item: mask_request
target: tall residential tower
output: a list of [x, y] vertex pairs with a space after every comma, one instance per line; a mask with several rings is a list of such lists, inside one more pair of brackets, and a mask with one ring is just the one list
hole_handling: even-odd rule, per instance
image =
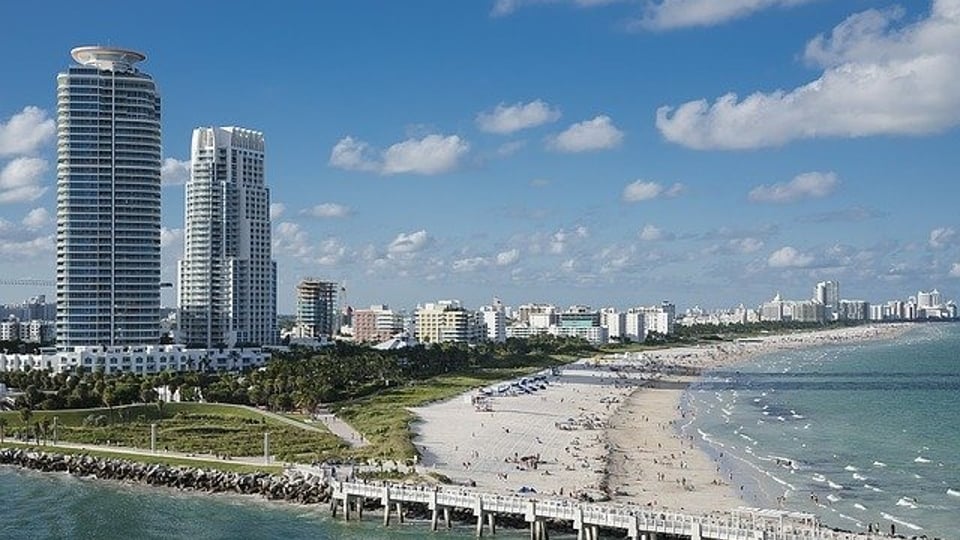
[[120, 346], [158, 343], [159, 338], [160, 234], [161, 178], [160, 99], [154, 80], [135, 66], [146, 57], [141, 53], [117, 48], [92, 46], [75, 48], [70, 53], [78, 63], [57, 76], [58, 163], [57, 168], [57, 346], [61, 351], [80, 346]]
[[269, 191], [264, 182], [264, 138], [262, 133], [237, 127], [209, 127], [194, 129], [191, 150], [191, 175], [186, 187], [184, 258], [180, 262], [178, 270], [178, 293], [179, 323], [182, 340], [189, 345], [201, 347], [232, 346], [239, 344], [273, 344], [277, 342], [276, 298], [276, 265], [271, 256], [271, 232]]

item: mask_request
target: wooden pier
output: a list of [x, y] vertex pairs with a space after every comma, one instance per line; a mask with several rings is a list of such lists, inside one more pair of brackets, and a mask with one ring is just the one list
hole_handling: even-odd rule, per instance
[[461, 488], [380, 483], [334, 482], [330, 503], [333, 514], [342, 509], [344, 519], [350, 520], [352, 510], [361, 519], [364, 502], [369, 499], [378, 500], [383, 508], [383, 523], [388, 526], [395, 511], [398, 522], [403, 523], [403, 504], [424, 505], [430, 512], [431, 530], [437, 530], [442, 519], [443, 525], [449, 529], [451, 509], [471, 510], [476, 519], [476, 536], [481, 537], [484, 533], [495, 534], [497, 516], [521, 517], [529, 524], [531, 540], [549, 540], [548, 522], [567, 522], [576, 531], [578, 540], [597, 540], [600, 529], [619, 530], [633, 540], [657, 540], [665, 535], [700, 540], [855, 540], [879, 539], [883, 536], [834, 531], [821, 526], [813, 515], [773, 510], [743, 509], [715, 516], [699, 516], [661, 511], [638, 505], [609, 503], [585, 503], [567, 499], [554, 499], [517, 495], [484, 493]]

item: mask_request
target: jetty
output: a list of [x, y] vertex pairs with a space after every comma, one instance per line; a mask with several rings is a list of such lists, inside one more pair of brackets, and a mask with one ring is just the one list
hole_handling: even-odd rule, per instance
[[341, 509], [345, 520], [351, 520], [351, 511], [360, 520], [367, 500], [379, 501], [383, 509], [383, 524], [388, 527], [394, 513], [399, 523], [403, 522], [405, 505], [425, 506], [429, 510], [431, 530], [437, 531], [442, 521], [446, 529], [451, 527], [452, 510], [471, 511], [476, 520], [476, 536], [481, 537], [485, 533], [495, 534], [498, 517], [516, 522], [518, 518], [528, 523], [531, 540], [549, 540], [548, 524], [572, 526], [579, 540], [598, 540], [601, 529], [636, 540], [663, 540], [668, 537], [696, 540], [855, 540], [879, 539], [883, 536], [834, 530], [822, 526], [813, 514], [764, 509], [742, 508], [733, 512], [703, 516], [663, 511], [639, 505], [626, 504], [581, 502], [570, 499], [544, 498], [522, 495], [484, 493], [467, 489], [436, 486], [334, 481], [329, 503], [333, 517]]

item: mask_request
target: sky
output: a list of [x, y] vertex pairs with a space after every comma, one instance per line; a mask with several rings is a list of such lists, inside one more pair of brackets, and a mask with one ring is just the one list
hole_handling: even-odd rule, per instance
[[[56, 192], [55, 78], [71, 64], [70, 48], [94, 44], [132, 48], [148, 55], [139, 68], [155, 77], [162, 96], [163, 182], [163, 280], [173, 282], [183, 247], [183, 202], [191, 132], [196, 126], [242, 126], [265, 133], [280, 313], [292, 313], [298, 279], [309, 276], [344, 282], [348, 305], [386, 304], [399, 308], [451, 297], [475, 308], [497, 297], [512, 305], [530, 302], [628, 307], [672, 300], [680, 308], [754, 306], [780, 292], [787, 298], [808, 299], [817, 280], [839, 280], [843, 298], [883, 301], [938, 287], [948, 298], [960, 297], [960, 0], [332, 0], [246, 3], [166, 1], [135, 10], [126, 2], [4, 2], [0, 7], [4, 64], [0, 69], [0, 278], [54, 279]], [[53, 288], [0, 285], [0, 301], [15, 302]], [[163, 304], [175, 306], [174, 291], [164, 289]]]

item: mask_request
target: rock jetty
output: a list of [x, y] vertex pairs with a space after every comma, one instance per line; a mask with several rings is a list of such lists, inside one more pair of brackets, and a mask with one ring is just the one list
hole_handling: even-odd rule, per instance
[[191, 467], [141, 463], [119, 459], [103, 458], [80, 454], [76, 455], [67, 455], [20, 449], [2, 448], [0, 452], [0, 464], [17, 466], [43, 472], [65, 472], [78, 477], [90, 477], [212, 493], [232, 493], [246, 495], [258, 495], [270, 500], [279, 500], [302, 504], [315, 504], [330, 501], [330, 488], [320, 477], [307, 475], [294, 471], [289, 471], [280, 476], [266, 473], [239, 473]]

